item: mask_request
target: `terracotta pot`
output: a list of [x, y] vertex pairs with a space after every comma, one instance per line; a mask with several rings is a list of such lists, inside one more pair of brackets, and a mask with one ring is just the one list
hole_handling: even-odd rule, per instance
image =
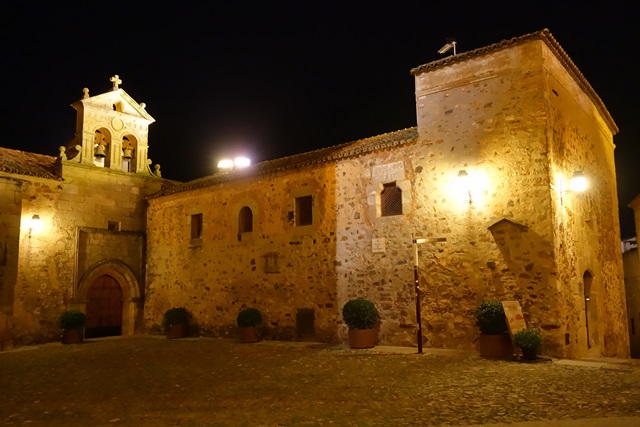
[[509, 358], [513, 357], [514, 349], [510, 335], [508, 333], [495, 335], [483, 334], [481, 333], [479, 337], [479, 347], [480, 355], [484, 357], [497, 358]]
[[377, 344], [378, 332], [378, 328], [373, 328], [371, 329], [362, 329], [360, 330], [350, 329], [348, 333], [349, 335], [349, 343], [351, 348], [356, 349], [372, 348]]
[[238, 327], [238, 338], [241, 343], [251, 343], [258, 342], [260, 339], [257, 328], [255, 327]]
[[529, 360], [536, 360], [538, 357], [538, 349], [536, 348], [521, 348], [522, 354], [524, 359]]
[[188, 325], [182, 323], [178, 323], [178, 324], [170, 326], [165, 330], [165, 334], [168, 339], [175, 339], [184, 338], [188, 336]]
[[79, 328], [77, 329], [71, 329], [63, 330], [62, 334], [62, 338], [61, 340], [62, 344], [76, 344], [83, 343], [84, 339], [84, 328]]

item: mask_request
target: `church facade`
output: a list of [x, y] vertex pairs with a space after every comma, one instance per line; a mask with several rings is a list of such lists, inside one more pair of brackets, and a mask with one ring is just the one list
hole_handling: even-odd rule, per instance
[[148, 126], [155, 120], [119, 86], [120, 80], [114, 76], [112, 91], [91, 97], [85, 88], [83, 98], [72, 105], [77, 110], [77, 128], [74, 140], [60, 148], [58, 158], [38, 154], [0, 148], [0, 334], [3, 348], [18, 344], [44, 342], [58, 339], [60, 333], [58, 322], [60, 314], [67, 309], [79, 309], [87, 313], [87, 334], [131, 334], [145, 330], [142, 317], [144, 303], [145, 197], [160, 190], [168, 182], [159, 178], [159, 168], [150, 171], [148, 156]]
[[[484, 299], [519, 300], [528, 325], [543, 330], [544, 353], [560, 357], [629, 356], [629, 345], [619, 230], [613, 138], [618, 129], [603, 103], [552, 35], [543, 30], [414, 68], [417, 126], [410, 128], [178, 184], [161, 179], [146, 163], [148, 113], [119, 89], [78, 103], [81, 141], [52, 161], [63, 173], [47, 179], [43, 194], [24, 174], [2, 172], [2, 197], [15, 200], [12, 211], [1, 217], [13, 225], [4, 240], [7, 253], [2, 282], [3, 316], [14, 337], [36, 337], [64, 307], [74, 306], [90, 312], [95, 280], [115, 282], [122, 293], [121, 334], [158, 330], [163, 312], [178, 305], [189, 309], [198, 335], [234, 337], [236, 314], [245, 306], [259, 307], [265, 319], [263, 333], [270, 339], [313, 339], [326, 342], [345, 341], [346, 328], [341, 319], [342, 305], [353, 297], [369, 298], [381, 312], [380, 344], [411, 346], [417, 345], [414, 268], [418, 264], [423, 344], [428, 347], [474, 349], [478, 334], [473, 312]], [[58, 200], [74, 180], [64, 171], [78, 170], [91, 187], [98, 176], [105, 193], [86, 209], [111, 213], [92, 223], [89, 215], [67, 225]], [[52, 209], [54, 233], [36, 238], [25, 222], [45, 204]], [[93, 163], [103, 137], [107, 142], [112, 169]], [[124, 148], [132, 141], [138, 155], [131, 171], [123, 171]], [[127, 195], [128, 208], [108, 197], [107, 188], [116, 186]], [[589, 188], [579, 193], [570, 187], [571, 177], [587, 177]], [[39, 257], [27, 256], [33, 239], [47, 239]], [[98, 105], [104, 98], [104, 111], [89, 114], [94, 101]], [[112, 238], [114, 247], [131, 246], [126, 256], [110, 248]], [[44, 301], [41, 292], [51, 292], [55, 298]], [[121, 95], [124, 111], [111, 97]]]

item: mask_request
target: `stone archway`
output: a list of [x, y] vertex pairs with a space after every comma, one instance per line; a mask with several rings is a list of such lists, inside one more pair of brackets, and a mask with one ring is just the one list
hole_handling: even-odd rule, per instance
[[585, 306], [584, 310], [587, 346], [588, 355], [599, 356], [600, 354], [599, 330], [598, 319], [598, 312], [597, 308], [598, 304], [598, 293], [594, 285], [593, 287], [594, 278], [591, 272], [588, 270], [583, 273], [583, 285]]
[[[137, 279], [128, 265], [118, 260], [107, 260], [95, 265], [87, 270], [80, 280], [76, 296], [76, 301], [80, 309], [87, 313], [88, 318], [91, 314], [93, 320], [101, 315], [94, 312], [96, 302], [96, 298], [107, 298], [112, 300], [110, 304], [114, 304], [118, 287], [120, 291], [121, 308], [120, 335], [133, 335], [136, 330], [136, 319], [142, 319], [142, 309], [139, 304], [141, 294], [140, 287]], [[111, 307], [109, 316], [113, 315], [115, 307]], [[117, 327], [116, 322], [110, 321], [112, 327]]]

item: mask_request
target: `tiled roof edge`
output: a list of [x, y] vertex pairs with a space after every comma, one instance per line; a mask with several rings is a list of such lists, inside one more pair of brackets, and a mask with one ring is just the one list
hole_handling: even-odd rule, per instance
[[619, 129], [603, 102], [591, 85], [570, 58], [566, 52], [552, 35], [547, 28], [539, 31], [508, 39], [483, 47], [454, 55], [422, 65], [411, 69], [410, 73], [414, 76], [426, 71], [443, 67], [458, 62], [476, 57], [487, 53], [532, 40], [542, 40], [555, 54], [560, 61], [569, 71], [574, 77], [577, 83], [587, 94], [592, 100], [607, 122], [614, 134], [618, 133]]
[[[417, 139], [417, 126], [404, 129], [329, 147], [319, 149], [294, 155], [262, 162], [252, 166], [249, 170], [221, 174], [219, 173], [199, 179], [147, 196], [146, 200], [172, 194], [208, 187], [222, 183], [244, 179], [250, 177], [262, 176], [275, 173], [329, 162], [342, 159], [355, 157], [359, 155], [408, 143], [413, 142]], [[391, 139], [369, 146], [356, 147], [350, 151], [347, 147], [367, 141], [384, 138], [395, 134], [401, 135], [405, 133], [401, 139]], [[279, 167], [278, 163], [285, 163]], [[321, 156], [324, 151], [327, 155]]]
[[36, 169], [30, 167], [34, 164], [29, 164], [29, 162], [23, 163], [24, 158], [17, 161], [18, 166], [12, 166], [7, 163], [0, 162], [0, 172], [24, 176], [28, 176], [47, 179], [51, 179], [59, 181], [64, 181], [63, 178], [55, 173], [55, 166], [56, 158], [52, 156], [36, 153], [2, 147], [0, 147], [4, 151], [17, 153], [17, 155], [26, 156], [35, 161]]

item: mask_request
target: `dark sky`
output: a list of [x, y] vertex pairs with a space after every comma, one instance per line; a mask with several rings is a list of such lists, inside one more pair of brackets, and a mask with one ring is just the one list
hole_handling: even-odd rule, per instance
[[93, 96], [111, 89], [110, 77], [117, 73], [123, 81], [121, 87], [138, 102], [144, 102], [156, 122], [150, 127], [149, 154], [154, 163], [161, 163], [164, 177], [186, 181], [212, 173], [218, 158], [242, 151], [257, 162], [415, 126], [414, 82], [409, 69], [443, 57], [436, 52], [449, 36], [457, 39], [459, 53], [548, 27], [600, 96], [621, 130], [614, 138], [623, 237], [634, 235], [633, 212], [626, 206], [640, 191], [640, 161], [636, 148], [640, 134], [639, 87], [636, 67], [640, 26], [628, 2], [614, 0], [594, 5], [584, 1], [488, 2], [384, 2], [312, 2], [140, 1], [118, 2], [20, 1], [8, 0], [0, 5], [1, 81], [4, 87], [0, 118], [4, 134], [1, 146], [53, 155], [74, 136], [76, 112], [69, 105], [82, 97], [82, 87], [88, 87]]

